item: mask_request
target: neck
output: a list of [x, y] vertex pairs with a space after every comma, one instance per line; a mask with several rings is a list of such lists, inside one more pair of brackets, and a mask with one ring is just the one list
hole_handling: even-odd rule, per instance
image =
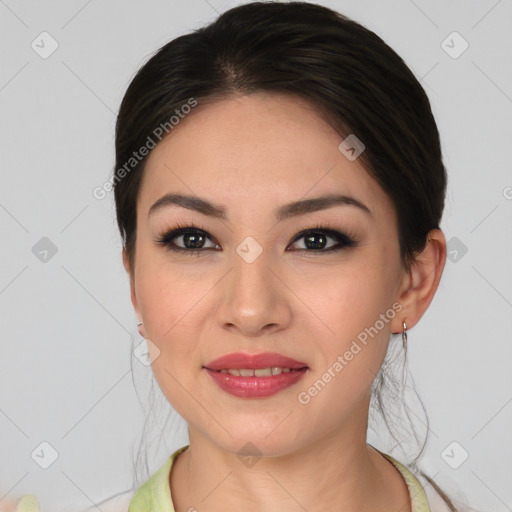
[[183, 512], [196, 509], [207, 512], [235, 510], [278, 512], [283, 510], [301, 512], [334, 511], [343, 509], [344, 512], [387, 512], [391, 511], [410, 512], [410, 501], [407, 486], [397, 469], [386, 459], [366, 443], [366, 429], [360, 429], [357, 437], [352, 436], [349, 443], [338, 435], [324, 438], [287, 454], [269, 457], [263, 456], [257, 460], [243, 462], [236, 453], [224, 449], [196, 431], [189, 429], [190, 445], [176, 460], [171, 472], [170, 484], [172, 497], [176, 512]]

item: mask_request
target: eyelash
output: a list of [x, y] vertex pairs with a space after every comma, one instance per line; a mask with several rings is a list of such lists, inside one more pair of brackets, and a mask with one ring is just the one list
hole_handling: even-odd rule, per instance
[[[328, 248], [316, 250], [300, 249], [294, 251], [308, 256], [315, 256], [318, 254], [323, 254], [338, 251], [345, 248], [355, 247], [359, 245], [355, 237], [350, 234], [340, 232], [325, 225], [314, 224], [306, 227], [293, 238], [292, 244], [298, 241], [311, 233], [320, 233], [334, 239], [339, 244]], [[203, 249], [187, 249], [176, 246], [170, 241], [178, 236], [186, 234], [198, 234], [203, 235], [212, 240], [202, 225], [197, 226], [192, 223], [183, 223], [177, 222], [175, 226], [159, 235], [155, 242], [165, 247], [168, 250], [180, 253], [195, 254], [199, 257], [202, 252], [209, 250], [218, 250], [209, 248]]]

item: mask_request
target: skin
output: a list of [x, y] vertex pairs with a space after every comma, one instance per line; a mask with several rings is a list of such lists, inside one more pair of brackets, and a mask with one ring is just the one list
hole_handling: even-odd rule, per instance
[[[393, 465], [366, 443], [371, 384], [383, 363], [391, 333], [401, 333], [404, 319], [409, 331], [426, 311], [437, 289], [446, 259], [446, 240], [441, 230], [431, 230], [426, 247], [410, 270], [401, 267], [395, 210], [392, 201], [356, 160], [351, 161], [337, 148], [343, 139], [304, 101], [290, 96], [259, 93], [197, 106], [150, 154], [137, 203], [136, 267], [131, 269], [125, 251], [122, 257], [131, 282], [131, 299], [138, 318], [145, 323], [139, 332], [151, 342], [152, 368], [163, 394], [189, 425], [190, 447], [177, 458], [169, 479], [176, 512], [230, 510], [312, 512], [330, 510], [386, 512], [411, 510], [406, 483]], [[306, 363], [309, 369], [300, 382], [270, 397], [259, 399], [236, 398], [220, 389], [202, 367], [219, 356], [236, 351], [257, 352], [274, 351]], [[374, 324], [397, 301], [402, 308], [306, 406], [298, 401], [297, 394], [308, 389], [350, 346], [360, 332]], [[275, 223], [275, 208], [300, 199], [316, 197], [328, 193], [340, 193], [356, 198], [371, 209], [371, 215], [353, 206], [341, 205]], [[204, 240], [204, 248], [221, 247], [220, 251], [205, 249], [198, 255], [174, 253], [154, 241], [174, 226], [176, 222], [191, 222], [211, 237]], [[304, 238], [293, 241], [300, 231], [318, 224], [355, 237], [359, 245], [330, 252], [298, 253], [299, 249], [309, 250]], [[226, 208], [228, 220], [215, 219], [180, 206], [169, 206], [147, 217], [150, 206], [167, 192], [197, 195]], [[235, 249], [248, 235], [254, 238], [264, 251], [250, 264]], [[250, 468], [236, 455], [249, 440], [263, 456]], [[177, 235], [173, 243], [184, 248], [184, 239]], [[326, 238], [327, 247], [337, 244], [336, 239]]]

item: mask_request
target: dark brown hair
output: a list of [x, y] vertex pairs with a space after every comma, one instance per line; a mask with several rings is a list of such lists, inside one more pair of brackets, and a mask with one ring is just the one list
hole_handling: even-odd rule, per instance
[[[358, 160], [390, 197], [396, 209], [401, 260], [405, 268], [409, 268], [417, 253], [425, 248], [428, 231], [439, 227], [444, 207], [447, 177], [442, 158], [439, 135], [427, 95], [419, 82], [400, 56], [377, 35], [351, 19], [326, 7], [302, 2], [252, 2], [228, 10], [207, 26], [176, 38], [161, 47], [135, 74], [121, 103], [116, 126], [116, 156], [114, 190], [118, 225], [133, 273], [135, 268], [136, 214], [137, 199], [147, 157], [135, 160], [132, 155], [163, 131], [157, 127], [166, 126], [165, 133], [171, 133], [170, 119], [181, 114], [192, 99], [200, 106], [216, 100], [263, 91], [292, 95], [307, 100], [343, 139], [353, 133], [366, 146]], [[384, 372], [376, 379], [377, 407], [383, 409], [380, 394]], [[451, 509], [456, 510], [448, 498], [444, 496]]]
[[[427, 95], [421, 85], [401, 58], [377, 35], [356, 22], [328, 8], [303, 2], [254, 2], [236, 7], [224, 13], [212, 24], [172, 40], [157, 51], [137, 73], [131, 82], [121, 103], [116, 124], [116, 169], [120, 170], [133, 156], [133, 152], [146, 145], [156, 128], [163, 125], [193, 98], [200, 104], [233, 95], [264, 91], [297, 95], [309, 101], [343, 138], [353, 133], [366, 147], [359, 160], [392, 200], [397, 212], [400, 249], [403, 265], [408, 266], [413, 260], [414, 254], [424, 248], [428, 231], [439, 227], [445, 200], [446, 174], [442, 159], [439, 135]], [[118, 225], [133, 269], [136, 235], [136, 204], [145, 162], [145, 156], [122, 179], [115, 179], [114, 188]]]

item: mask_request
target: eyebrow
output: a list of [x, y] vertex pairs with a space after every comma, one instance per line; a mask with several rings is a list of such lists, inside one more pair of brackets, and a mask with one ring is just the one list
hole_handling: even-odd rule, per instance
[[[328, 194], [323, 196], [309, 199], [296, 201], [280, 207], [275, 212], [276, 221], [282, 221], [292, 217], [298, 216], [322, 210], [336, 206], [347, 205], [356, 207], [371, 216], [372, 212], [367, 206], [360, 201], [352, 197], [345, 195]], [[227, 212], [226, 208], [200, 197], [173, 193], [168, 193], [157, 200], [150, 208], [148, 213], [148, 217], [157, 211], [169, 206], [174, 205], [180, 206], [187, 209], [196, 211], [210, 217], [222, 219], [227, 219]]]

